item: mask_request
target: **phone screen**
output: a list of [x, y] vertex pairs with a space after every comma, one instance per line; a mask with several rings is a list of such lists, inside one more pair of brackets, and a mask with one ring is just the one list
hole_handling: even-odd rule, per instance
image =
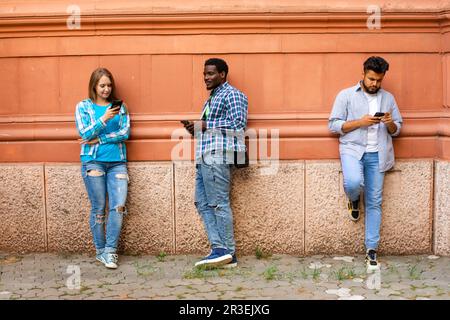
[[107, 109], [110, 110], [111, 110], [116, 113], [116, 112], [118, 113], [120, 109], [120, 106], [111, 106]]
[[113, 100], [111, 107], [112, 108], [116, 108], [121, 107], [121, 106], [123, 102], [122, 100]]

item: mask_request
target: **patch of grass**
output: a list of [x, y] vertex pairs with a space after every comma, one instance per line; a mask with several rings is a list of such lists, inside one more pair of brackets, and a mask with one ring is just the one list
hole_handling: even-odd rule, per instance
[[205, 278], [204, 271], [198, 268], [194, 268], [192, 269], [187, 271], [183, 274], [183, 278], [188, 279], [192, 279]]
[[416, 286], [411, 284], [410, 287], [411, 290], [414, 291], [417, 289], [421, 289], [424, 287]]
[[319, 277], [321, 273], [321, 271], [320, 269], [316, 269], [311, 273], [310, 274], [309, 270], [304, 267], [301, 269], [296, 270], [293, 272], [288, 272], [283, 274], [283, 278], [287, 279], [291, 281], [295, 279], [296, 279], [300, 278], [305, 280], [309, 278], [310, 275], [312, 275], [313, 279], [317, 280]]
[[243, 287], [239, 286], [235, 289], [235, 292], [239, 292], [243, 290]]
[[345, 267], [343, 267], [334, 272], [333, 273], [336, 279], [340, 281], [348, 279], [352, 279], [356, 277], [355, 271], [351, 268]]
[[320, 276], [321, 272], [321, 269], [317, 268], [314, 268], [312, 275], [312, 277], [314, 280], [318, 280]]
[[399, 273], [399, 272], [398, 268], [394, 265], [389, 265], [387, 269], [389, 271], [387, 272], [394, 273]]
[[92, 289], [90, 287], [82, 285], [80, 288], [80, 293], [84, 293], [82, 292]]
[[436, 290], [436, 295], [439, 296], [445, 295], [447, 292], [441, 288], [439, 287], [437, 287]]
[[188, 279], [203, 279], [209, 277], [216, 276], [218, 275], [217, 268], [205, 267], [203, 264], [202, 266], [194, 267], [183, 274], [183, 278]]
[[252, 277], [254, 273], [254, 268], [242, 268], [236, 267], [238, 268], [233, 268], [227, 269], [223, 268], [219, 268], [219, 272], [221, 276], [231, 277], [235, 277], [238, 276], [248, 278], [248, 277]]
[[304, 266], [303, 268], [300, 272], [302, 278], [304, 279], [308, 279], [308, 273], [306, 269], [305, 268]]
[[278, 268], [275, 266], [270, 266], [265, 270], [263, 274], [265, 279], [268, 280], [273, 280], [278, 278], [279, 277], [278, 272]]
[[412, 280], [419, 280], [421, 277], [422, 272], [423, 274], [423, 270], [419, 268], [417, 264], [416, 265], [410, 266], [408, 268], [409, 278]]
[[177, 294], [177, 296], [176, 296], [178, 300], [185, 299], [185, 296], [182, 294]]
[[257, 246], [255, 250], [255, 254], [257, 259], [259, 260], [262, 259], [266, 259], [270, 257], [273, 254], [266, 252], [258, 246]]
[[284, 279], [288, 279], [286, 280], [291, 281], [293, 280], [298, 276], [296, 272], [288, 272], [284, 274]]
[[[98, 284], [98, 288], [103, 288], [105, 286], [113, 286], [114, 284], [108, 281], [105, 281], [99, 285]], [[109, 290], [111, 290], [111, 288], [106, 288]], [[119, 281], [117, 284], [120, 283]]]
[[160, 262], [164, 262], [164, 260], [167, 255], [164, 251], [161, 251], [157, 256], [158, 261]]
[[356, 274], [354, 270], [353, 269], [353, 268], [349, 269], [348, 268], [348, 273], [349, 279], [352, 279], [356, 277]]

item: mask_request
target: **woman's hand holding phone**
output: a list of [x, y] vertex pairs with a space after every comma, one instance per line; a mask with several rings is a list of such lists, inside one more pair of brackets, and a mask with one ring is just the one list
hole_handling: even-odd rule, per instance
[[113, 104], [109, 107], [107, 109], [105, 113], [102, 117], [103, 121], [105, 122], [111, 119], [116, 115], [119, 113], [121, 107], [122, 101], [120, 101], [120, 105], [119, 103], [118, 105], [116, 101], [113, 101]]

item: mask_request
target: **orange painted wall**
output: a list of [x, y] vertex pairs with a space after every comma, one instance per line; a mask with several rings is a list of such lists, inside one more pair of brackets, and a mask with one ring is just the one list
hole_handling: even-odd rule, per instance
[[[224, 57], [230, 67], [229, 81], [249, 96], [249, 127], [257, 129], [273, 128], [280, 130], [280, 158], [285, 159], [338, 158], [337, 139], [328, 132], [326, 120], [338, 90], [354, 85], [360, 78], [362, 62], [370, 55], [383, 55], [391, 65], [383, 86], [394, 94], [405, 120], [402, 135], [395, 142], [396, 156], [406, 158], [450, 158], [450, 1], [361, 1], [319, 0], [308, 4], [292, 1], [216, 1], [213, 6], [208, 1], [110, 1], [107, 8], [100, 9], [99, 1], [78, 1], [81, 9], [81, 30], [69, 30], [66, 25], [68, 1], [23, 2], [3, 1], [0, 6], [0, 94], [2, 101], [0, 108], [0, 162], [78, 162], [79, 149], [74, 122], [75, 103], [86, 97], [88, 80], [92, 70], [99, 66], [108, 67], [113, 73], [121, 96], [129, 106], [132, 118], [132, 133], [129, 143], [129, 160], [170, 160], [170, 152], [175, 143], [169, 139], [182, 118], [196, 118], [207, 95], [202, 79], [203, 61], [212, 56]], [[368, 4], [380, 4], [382, 9], [382, 29], [369, 31], [366, 26]]]

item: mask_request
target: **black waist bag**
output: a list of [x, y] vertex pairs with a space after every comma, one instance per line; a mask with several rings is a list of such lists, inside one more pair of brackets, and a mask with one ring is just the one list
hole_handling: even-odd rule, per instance
[[248, 151], [234, 151], [234, 167], [237, 168], [245, 168], [249, 166], [249, 158]]

